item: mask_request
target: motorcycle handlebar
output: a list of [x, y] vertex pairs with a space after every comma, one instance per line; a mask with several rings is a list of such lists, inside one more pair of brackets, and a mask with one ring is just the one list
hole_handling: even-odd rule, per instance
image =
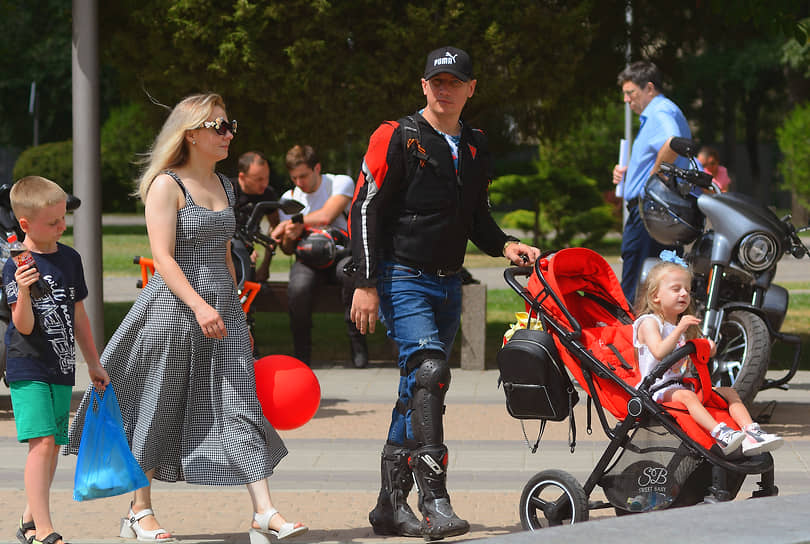
[[662, 163], [660, 166], [660, 171], [665, 174], [681, 179], [687, 183], [706, 189], [710, 189], [712, 186], [713, 177], [709, 173], [696, 169], [684, 169], [669, 163]]
[[263, 201], [256, 203], [251, 213], [247, 222], [245, 223], [244, 230], [249, 237], [255, 238], [257, 234], [259, 225], [263, 217], [274, 210], [281, 209], [285, 214], [292, 215], [298, 213], [305, 207], [301, 202], [289, 199], [285, 199], [280, 201]]

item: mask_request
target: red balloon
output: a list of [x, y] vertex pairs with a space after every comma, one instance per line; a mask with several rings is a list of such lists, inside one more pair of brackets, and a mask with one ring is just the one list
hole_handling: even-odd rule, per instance
[[317, 411], [320, 403], [320, 386], [316, 376], [307, 365], [294, 357], [283, 355], [270, 355], [257, 360], [254, 364], [257, 396], [265, 416], [276, 430], [288, 430], [297, 428], [308, 422]]

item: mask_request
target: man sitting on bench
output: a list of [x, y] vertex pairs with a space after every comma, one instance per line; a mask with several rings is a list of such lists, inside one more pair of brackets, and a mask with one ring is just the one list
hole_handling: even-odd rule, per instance
[[[271, 234], [285, 254], [293, 254], [307, 227], [335, 227], [346, 232], [348, 212], [354, 189], [354, 182], [349, 176], [321, 173], [321, 165], [312, 147], [307, 145], [296, 145], [289, 150], [286, 156], [285, 163], [295, 187], [284, 194], [281, 199], [295, 199], [306, 205], [302, 212], [304, 222], [296, 222], [294, 218], [279, 211], [281, 221]], [[354, 288], [353, 281], [344, 275], [340, 261], [325, 268], [316, 268], [297, 258], [290, 271], [288, 290], [290, 321], [296, 357], [309, 365], [311, 357], [311, 337], [313, 304], [317, 286], [329, 283], [341, 283], [347, 328], [350, 339], [352, 364], [358, 369], [368, 365], [368, 353], [365, 337], [358, 331], [350, 317], [350, 309]]]

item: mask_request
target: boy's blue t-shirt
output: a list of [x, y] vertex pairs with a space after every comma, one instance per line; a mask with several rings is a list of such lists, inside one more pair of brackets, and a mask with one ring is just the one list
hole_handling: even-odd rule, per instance
[[[75, 354], [74, 315], [75, 303], [84, 299], [88, 293], [84, 277], [81, 259], [77, 251], [58, 242], [56, 252], [47, 254], [32, 253], [41, 276], [50, 285], [51, 293], [38, 300], [31, 300], [36, 323], [31, 335], [22, 335], [11, 321], [6, 332], [5, 340], [7, 352], [7, 378], [9, 382], [28, 380], [71, 386], [75, 384]], [[17, 267], [10, 257], [3, 268], [3, 281], [9, 305], [17, 301], [18, 290], [14, 275]]]

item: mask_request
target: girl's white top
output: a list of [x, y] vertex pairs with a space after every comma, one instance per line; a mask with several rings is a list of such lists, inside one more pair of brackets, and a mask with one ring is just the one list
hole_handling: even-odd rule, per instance
[[[643, 320], [651, 318], [657, 322], [662, 340], [666, 337], [675, 329], [676, 325], [664, 321], [655, 314], [644, 314], [635, 320], [633, 324], [633, 345], [637, 349], [639, 368], [642, 378], [636, 386], [637, 388], [645, 377], [652, 372], [659, 362], [650, 351], [648, 345], [638, 342], [638, 327]], [[687, 375], [689, 364], [689, 358], [684, 358], [668, 369], [661, 378], [656, 381], [653, 387], [667, 381], [680, 380]], [[654, 393], [653, 399], [659, 402], [665, 391], [673, 389], [684, 389], [685, 387], [679, 384], [671, 384], [671, 385]], [[677, 343], [676, 348], [685, 344], [685, 338], [682, 334]]]

